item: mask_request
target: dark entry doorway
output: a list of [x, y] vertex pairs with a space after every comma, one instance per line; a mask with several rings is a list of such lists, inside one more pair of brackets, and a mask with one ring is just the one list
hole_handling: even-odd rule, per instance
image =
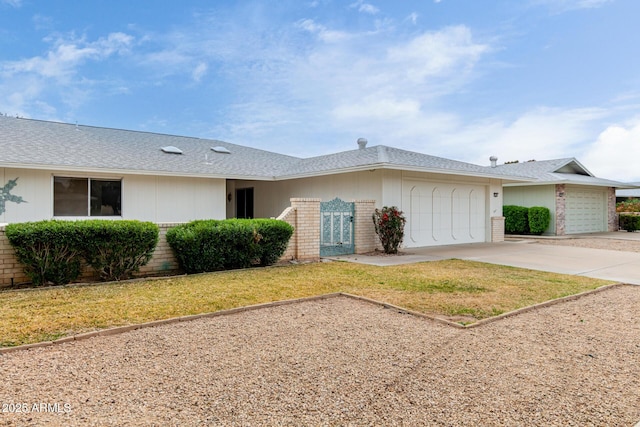
[[254, 188], [245, 188], [241, 189], [236, 189], [236, 218], [254, 218]]

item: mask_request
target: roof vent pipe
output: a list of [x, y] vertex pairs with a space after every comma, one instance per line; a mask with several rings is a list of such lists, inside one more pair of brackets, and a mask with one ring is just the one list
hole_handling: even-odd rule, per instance
[[359, 149], [365, 149], [368, 142], [369, 141], [365, 138], [358, 138], [357, 142], [359, 147]]
[[495, 156], [491, 156], [490, 159], [492, 169], [497, 167], [497, 162], [498, 158]]

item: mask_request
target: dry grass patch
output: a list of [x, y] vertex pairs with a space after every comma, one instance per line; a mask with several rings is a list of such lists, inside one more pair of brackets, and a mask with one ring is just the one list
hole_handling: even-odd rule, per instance
[[576, 276], [570, 276], [460, 260], [447, 260], [390, 267], [379, 267], [347, 263], [323, 263], [223, 272], [145, 281], [5, 292], [0, 293], [0, 346], [11, 346], [55, 339], [63, 336], [107, 328], [214, 311], [261, 303], [339, 292], [346, 292], [379, 300], [420, 312], [448, 318], [463, 316], [471, 322], [537, 303], [597, 288], [612, 282]]

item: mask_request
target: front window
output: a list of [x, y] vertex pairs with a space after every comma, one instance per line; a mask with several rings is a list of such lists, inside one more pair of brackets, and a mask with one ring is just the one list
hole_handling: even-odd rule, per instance
[[64, 177], [54, 177], [54, 216], [121, 216], [121, 202], [122, 184], [121, 180], [114, 180], [83, 178]]

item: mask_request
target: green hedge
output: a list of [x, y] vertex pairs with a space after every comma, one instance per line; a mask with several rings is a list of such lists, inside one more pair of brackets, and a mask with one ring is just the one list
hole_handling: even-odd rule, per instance
[[621, 213], [619, 218], [619, 222], [620, 228], [629, 232], [640, 230], [640, 215], [626, 214]]
[[503, 208], [503, 214], [505, 218], [505, 234], [520, 234], [518, 235], [528, 234], [541, 235], [549, 227], [551, 216], [549, 209], [545, 207], [541, 207], [537, 206], [529, 208], [520, 206], [510, 205], [505, 205]]
[[81, 240], [78, 228], [72, 221], [45, 221], [39, 222], [17, 223], [6, 225], [5, 233], [15, 252], [18, 261], [23, 264], [25, 273], [36, 287], [49, 283], [60, 285], [72, 282], [78, 278], [81, 272], [82, 252], [80, 245]]
[[292, 226], [286, 222], [272, 219], [254, 219], [253, 221], [256, 225], [261, 238], [258, 242], [259, 250], [259, 261], [260, 265], [265, 266], [275, 264], [282, 256], [286, 250], [290, 239], [294, 230]]
[[528, 208], [514, 205], [505, 205], [503, 208], [503, 214], [505, 218], [505, 234], [526, 234], [529, 232], [528, 221]]
[[78, 222], [82, 239], [81, 247], [84, 259], [99, 275], [101, 279], [110, 281], [128, 279], [142, 266], [147, 264], [151, 258], [158, 243], [159, 229], [155, 223], [129, 220], [112, 221], [108, 220], [88, 220]]
[[172, 228], [167, 233], [167, 241], [172, 249], [181, 268], [189, 274], [196, 273], [249, 267], [254, 264], [269, 265], [277, 262], [286, 249], [289, 240], [293, 232], [293, 228], [287, 223], [282, 221], [266, 219], [230, 219], [226, 220], [198, 220]]
[[105, 280], [117, 280], [128, 278], [150, 259], [157, 244], [159, 231], [157, 225], [148, 222], [130, 221], [95, 220], [67, 221], [51, 220], [45, 221], [9, 224], [5, 230], [6, 236], [14, 248], [18, 261], [24, 265], [25, 272], [35, 286], [51, 283], [55, 285], [71, 283], [81, 275], [83, 261], [89, 265]]
[[543, 234], [545, 230], [549, 227], [551, 218], [550, 212], [548, 208], [544, 207], [535, 206], [529, 208], [527, 216], [528, 220], [528, 224], [530, 233], [535, 235], [539, 235]]

